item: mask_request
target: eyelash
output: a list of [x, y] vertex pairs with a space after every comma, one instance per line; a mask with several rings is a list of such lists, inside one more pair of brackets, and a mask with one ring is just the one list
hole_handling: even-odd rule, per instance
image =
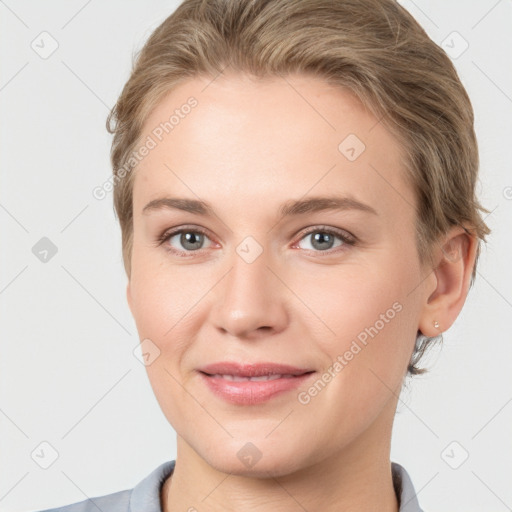
[[[335, 249], [330, 249], [325, 251], [313, 250], [306, 250], [316, 253], [330, 255], [345, 250], [343, 247], [347, 246], [353, 246], [357, 245], [357, 239], [352, 235], [345, 234], [335, 229], [324, 226], [315, 226], [315, 227], [301, 234], [301, 235], [297, 243], [307, 236], [313, 233], [322, 233], [331, 235], [338, 238], [343, 242], [342, 246]], [[192, 233], [199, 233], [209, 238], [207, 232], [201, 228], [195, 227], [189, 227], [185, 226], [174, 230], [164, 231], [157, 239], [157, 246], [161, 246], [167, 241], [174, 236], [185, 232]], [[166, 246], [164, 250], [182, 257], [189, 257], [196, 253], [201, 253], [204, 249], [200, 249], [195, 251], [180, 251]]]

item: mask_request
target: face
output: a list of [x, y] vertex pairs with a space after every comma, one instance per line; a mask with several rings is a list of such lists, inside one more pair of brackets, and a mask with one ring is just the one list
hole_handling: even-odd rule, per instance
[[[307, 76], [295, 75], [282, 79], [254, 80], [235, 74], [216, 78], [193, 78], [173, 90], [154, 110], [145, 125], [142, 140], [155, 142], [136, 170], [133, 193], [134, 239], [127, 298], [141, 339], [150, 348], [147, 372], [158, 402], [182, 442], [215, 469], [236, 474], [286, 474], [345, 452], [357, 454], [353, 447], [382, 442], [389, 436], [397, 399], [414, 344], [426, 292], [414, 240], [415, 197], [404, 181], [404, 153], [388, 131], [348, 92]], [[211, 367], [216, 363], [233, 363], [225, 367]]]

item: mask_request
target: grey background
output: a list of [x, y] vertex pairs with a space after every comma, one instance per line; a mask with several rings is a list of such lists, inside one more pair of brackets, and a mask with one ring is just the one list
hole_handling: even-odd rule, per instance
[[[132, 54], [176, 6], [176, 1], [46, 1], [0, 1], [0, 64], [1, 151], [0, 222], [2, 237], [0, 256], [1, 349], [0, 358], [0, 511], [28, 511], [66, 504], [132, 487], [159, 464], [175, 457], [175, 434], [158, 407], [143, 366], [133, 352], [139, 341], [125, 298], [126, 279], [122, 265], [120, 235], [109, 194], [103, 201], [94, 198], [91, 191], [110, 177], [109, 158], [110, 136], [105, 129], [105, 119], [129, 74]], [[401, 397], [394, 427], [391, 459], [405, 466], [412, 478], [425, 512], [512, 510], [512, 408], [510, 319], [512, 312], [512, 278], [510, 269], [512, 201], [511, 145], [512, 125], [512, 4], [511, 0], [470, 2], [403, 0], [403, 4], [424, 27], [437, 44], [451, 45], [455, 54], [463, 50], [463, 38], [470, 46], [453, 60], [473, 102], [481, 156], [480, 199], [492, 213], [486, 220], [494, 232], [483, 247], [477, 280], [456, 323], [444, 334], [444, 347], [430, 356], [431, 373], [413, 380]], [[58, 250], [43, 263], [32, 250], [46, 236]], [[51, 49], [54, 40], [59, 46], [50, 56], [40, 54]], [[46, 469], [40, 466], [51, 463], [54, 449], [59, 457]]]

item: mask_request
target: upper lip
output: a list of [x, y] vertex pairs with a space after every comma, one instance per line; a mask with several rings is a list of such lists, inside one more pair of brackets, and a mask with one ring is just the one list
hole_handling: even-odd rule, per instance
[[230, 375], [244, 377], [254, 377], [278, 374], [283, 375], [300, 375], [314, 371], [308, 368], [301, 368], [288, 365], [269, 362], [263, 362], [247, 364], [241, 364], [234, 362], [227, 362], [222, 362], [214, 363], [198, 368], [198, 371], [212, 375]]

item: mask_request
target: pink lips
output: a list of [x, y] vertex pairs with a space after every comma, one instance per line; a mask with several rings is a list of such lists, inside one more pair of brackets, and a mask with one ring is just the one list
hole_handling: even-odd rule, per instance
[[233, 362], [221, 362], [208, 365], [198, 369], [200, 375], [211, 391], [228, 402], [241, 405], [254, 405], [262, 403], [279, 394], [296, 388], [310, 378], [314, 370], [267, 362], [241, 365]]

